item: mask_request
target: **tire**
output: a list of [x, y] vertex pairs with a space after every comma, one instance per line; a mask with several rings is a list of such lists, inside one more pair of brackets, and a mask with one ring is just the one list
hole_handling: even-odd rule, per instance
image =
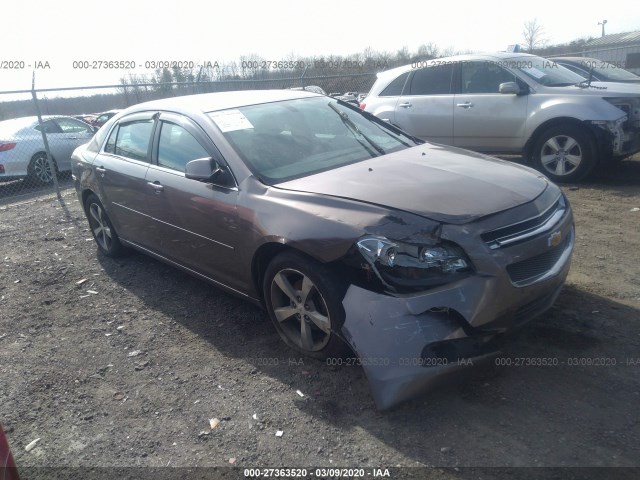
[[263, 285], [264, 303], [277, 332], [288, 346], [309, 357], [320, 359], [326, 359], [330, 357], [341, 357], [351, 351], [341, 337], [340, 331], [345, 319], [342, 301], [347, 288], [328, 267], [296, 252], [284, 252], [275, 257], [266, 269]]
[[[28, 172], [27, 181], [34, 185], [42, 186], [51, 184], [53, 181], [53, 175], [45, 152], [38, 152], [31, 158], [27, 172]], [[56, 162], [52, 159], [56, 175], [58, 171]]]
[[85, 204], [85, 211], [90, 227], [93, 236], [100, 251], [105, 255], [109, 257], [118, 257], [123, 255], [125, 250], [124, 246], [120, 242], [119, 237], [100, 201], [96, 195], [92, 194], [87, 197]]
[[575, 182], [587, 176], [594, 169], [596, 162], [596, 146], [593, 137], [585, 130], [573, 125], [551, 127], [543, 132], [535, 144], [533, 152], [533, 166], [556, 182]]

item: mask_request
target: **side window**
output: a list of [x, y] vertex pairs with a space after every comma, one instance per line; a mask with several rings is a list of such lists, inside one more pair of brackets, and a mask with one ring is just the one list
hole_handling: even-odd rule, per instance
[[494, 63], [489, 61], [480, 61], [478, 62], [465, 62], [461, 64], [461, 79], [462, 83], [461, 88], [462, 93], [499, 93], [499, 84], [507, 82], [517, 82], [516, 78], [513, 74]]
[[115, 145], [118, 131], [119, 127], [117, 126], [112, 130], [111, 134], [108, 139], [104, 149], [105, 153], [108, 153], [115, 154]]
[[158, 165], [184, 172], [186, 164], [190, 161], [195, 159], [209, 157], [210, 155], [190, 133], [181, 126], [167, 122], [163, 122], [161, 127], [158, 150]]
[[56, 121], [63, 133], [91, 133], [90, 128], [86, 125], [80, 122], [73, 119], [59, 118]]
[[395, 79], [380, 93], [380, 96], [400, 96], [401, 94], [407, 78], [410, 72], [406, 72]]
[[[113, 154], [132, 159], [144, 161], [148, 161], [148, 150], [153, 124], [153, 119], [146, 120], [134, 121], [120, 124], [118, 128], [113, 149]], [[112, 139], [117, 129], [114, 130], [105, 148], [105, 152], [110, 147], [109, 143]]]
[[443, 65], [437, 65], [421, 69], [415, 71], [414, 75], [411, 81], [410, 91], [410, 95], [428, 95], [447, 94], [451, 93], [451, 88], [453, 69], [453, 64], [447, 64]]
[[[42, 123], [42, 127], [43, 127], [45, 133], [62, 133], [62, 131], [58, 125], [52, 120], [47, 120]], [[41, 126], [37, 124], [34, 128], [39, 131], [41, 131]]]

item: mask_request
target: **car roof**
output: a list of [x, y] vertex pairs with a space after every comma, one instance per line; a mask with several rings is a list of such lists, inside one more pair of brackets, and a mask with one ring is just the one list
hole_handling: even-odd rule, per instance
[[435, 66], [442, 65], [442, 63], [453, 63], [457, 62], [479, 60], [498, 61], [506, 59], [521, 59], [533, 57], [538, 57], [535, 55], [524, 53], [502, 52], [468, 54], [417, 61], [410, 64], [398, 67], [378, 73], [377, 78], [396, 77], [407, 71], [418, 68], [426, 67], [431, 65]]
[[554, 61], [560, 60], [563, 61], [579, 63], [582, 62], [594, 62], [607, 63], [606, 61], [598, 59], [587, 57], [574, 57], [569, 56], [565, 57], [552, 57], [548, 59]]
[[125, 113], [148, 110], [169, 110], [179, 112], [190, 112], [197, 111], [203, 113], [264, 103], [302, 98], [321, 97], [322, 95], [305, 91], [279, 90], [243, 90], [239, 91], [220, 92], [191, 95], [168, 98], [141, 103], [128, 108]]

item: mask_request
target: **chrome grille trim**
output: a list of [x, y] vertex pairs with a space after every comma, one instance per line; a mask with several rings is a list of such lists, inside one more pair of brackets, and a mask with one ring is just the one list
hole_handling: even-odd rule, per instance
[[567, 205], [563, 195], [542, 213], [536, 216], [523, 221], [484, 233], [480, 236], [491, 249], [497, 249], [521, 242], [551, 230], [563, 217], [567, 210]]

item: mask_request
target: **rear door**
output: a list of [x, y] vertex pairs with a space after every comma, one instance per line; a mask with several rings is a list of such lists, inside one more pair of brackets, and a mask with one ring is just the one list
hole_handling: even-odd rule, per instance
[[454, 120], [454, 145], [480, 151], [500, 152], [519, 151], [524, 145], [524, 135], [527, 116], [527, 104], [529, 95], [499, 94], [499, 84], [507, 82], [517, 82], [523, 90], [528, 88], [510, 72], [496, 62], [480, 60], [460, 63], [460, 82], [459, 93], [455, 94]]
[[100, 195], [119, 236], [143, 247], [149, 245], [149, 238], [153, 237], [153, 225], [147, 211], [147, 198], [151, 193], [146, 184], [145, 178], [151, 158], [151, 144], [155, 122], [152, 111], [124, 117], [112, 127], [103, 150], [98, 154], [92, 166], [93, 172], [97, 180]]
[[[42, 122], [42, 125], [35, 124], [34, 129], [38, 131], [44, 130], [47, 137], [47, 142], [49, 146], [51, 154], [58, 165], [58, 168], [61, 169], [60, 164], [64, 165], [70, 157], [73, 150], [59, 125], [52, 119], [49, 119]], [[40, 134], [36, 137], [40, 142]]]
[[411, 75], [396, 106], [394, 123], [411, 134], [425, 140], [446, 144], [452, 144], [453, 138], [453, 108], [454, 98], [452, 87], [454, 64], [434, 64], [428, 67], [416, 70]]
[[185, 178], [185, 165], [192, 160], [209, 157], [214, 159], [220, 164], [224, 164], [224, 160], [203, 130], [187, 117], [171, 113], [161, 113], [154, 143], [154, 160], [146, 175], [146, 188], [149, 193], [149, 213], [153, 218], [157, 234], [154, 238], [153, 249], [165, 257], [228, 286], [237, 286], [238, 253], [236, 248], [238, 219], [236, 207], [238, 191], [234, 181], [223, 186]]

